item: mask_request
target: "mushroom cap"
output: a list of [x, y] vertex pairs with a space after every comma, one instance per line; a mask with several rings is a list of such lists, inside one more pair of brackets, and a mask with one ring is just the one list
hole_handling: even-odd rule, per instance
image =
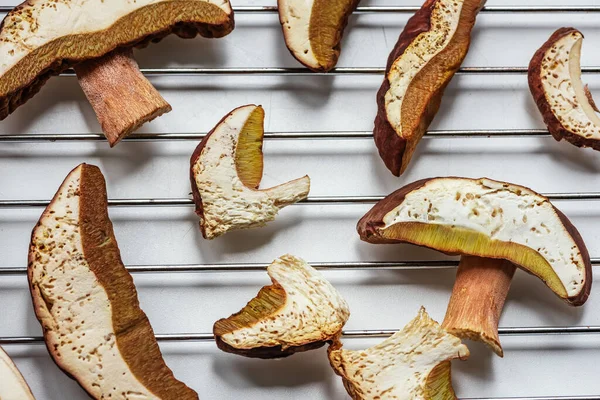
[[447, 332], [421, 308], [418, 315], [401, 330], [379, 344], [365, 350], [355, 351], [342, 349], [339, 341], [329, 348], [330, 363], [335, 372], [343, 378], [344, 384], [348, 392], [354, 400], [383, 399], [422, 400], [435, 399], [456, 399], [451, 385], [449, 361], [453, 359], [466, 359], [469, 355], [469, 351], [459, 338]]
[[165, 364], [148, 319], [140, 307], [132, 278], [123, 265], [108, 213], [105, 181], [98, 167], [86, 164], [82, 164], [70, 172], [33, 230], [29, 253], [28, 276], [35, 313], [42, 326], [47, 347], [57, 365], [80, 384], [95, 399], [122, 398], [125, 391], [135, 393], [140, 397], [180, 400], [199, 399], [195, 392], [174, 378], [172, 371]]
[[281, 23], [286, 44], [292, 55], [302, 64], [314, 71], [330, 71], [336, 64], [340, 54], [340, 43], [349, 17], [361, 0], [278, 0], [279, 19]]
[[582, 45], [584, 36], [581, 32], [573, 28], [562, 28], [557, 30], [541, 48], [536, 52], [529, 65], [529, 84], [531, 92], [550, 132], [557, 141], [564, 139], [579, 147], [591, 147], [600, 151], [600, 118], [595, 110], [595, 105], [588, 90], [582, 83], [580, 62]]
[[235, 109], [221, 120], [217, 125], [199, 144], [192, 155], [190, 165], [190, 177], [196, 212], [200, 218], [200, 227], [205, 238], [212, 239], [234, 229], [243, 229], [263, 226], [268, 222], [273, 220], [281, 208], [306, 198], [310, 189], [310, 180], [307, 176], [267, 189], [257, 190], [263, 174], [263, 155], [262, 151], [264, 112], [261, 106], [247, 105]]
[[273, 284], [262, 288], [256, 297], [249, 302], [241, 311], [229, 317], [216, 322], [213, 329], [219, 348], [225, 351], [250, 357], [269, 358], [285, 357], [297, 352], [320, 347], [340, 333], [350, 314], [347, 303], [338, 292], [321, 274], [302, 259], [289, 255], [285, 255], [275, 260], [266, 270]]
[[450, 254], [463, 254], [489, 258], [506, 259], [541, 279], [560, 297], [572, 305], [582, 305], [587, 299], [592, 285], [592, 272], [590, 258], [581, 236], [565, 215], [553, 206], [547, 198], [525, 187], [484, 178], [476, 179], [450, 177], [421, 180], [401, 188], [378, 203], [359, 221], [357, 229], [362, 240], [373, 243], [407, 242], [434, 249]]
[[404, 172], [419, 142], [438, 111], [445, 88], [459, 68], [470, 46], [470, 34], [478, 12], [485, 2], [481, 0], [427, 0], [422, 7], [407, 23], [388, 59], [385, 78], [377, 94], [378, 112], [375, 120], [374, 139], [382, 159], [390, 171], [397, 176]]
[[16, 366], [5, 351], [0, 346], [0, 399], [13, 400], [35, 400], [31, 390]]
[[0, 119], [4, 118], [36, 93], [50, 76], [55, 75], [83, 61], [100, 57], [120, 47], [144, 46], [151, 42], [155, 42], [172, 32], [183, 37], [193, 37], [197, 34], [207, 37], [221, 37], [233, 30], [233, 13], [228, 0], [138, 0], [134, 1], [102, 0], [77, 1], [73, 0], [28, 0], [15, 8], [4, 17], [0, 30]]

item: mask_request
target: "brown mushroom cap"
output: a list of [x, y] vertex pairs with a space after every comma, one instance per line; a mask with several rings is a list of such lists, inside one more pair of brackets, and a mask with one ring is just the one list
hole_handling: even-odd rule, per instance
[[228, 0], [142, 0], [132, 1], [110, 0], [92, 0], [83, 2], [44, 0], [28, 0], [9, 12], [4, 19], [0, 29], [0, 120], [4, 118], [39, 91], [47, 79], [83, 61], [100, 57], [119, 47], [144, 46], [151, 42], [156, 42], [172, 32], [183, 37], [193, 37], [199, 34], [205, 37], [221, 37], [233, 30], [233, 13]]
[[542, 46], [535, 54], [530, 63], [528, 79], [531, 92], [550, 132], [557, 141], [564, 139], [578, 147], [590, 147], [600, 151], [600, 118], [596, 113], [596, 106], [587, 87], [582, 84], [580, 62], [583, 34], [574, 28], [561, 28], [556, 31]]
[[362, 240], [373, 243], [391, 243], [406, 242], [438, 250], [450, 254], [462, 254], [488, 258], [506, 259], [541, 279], [560, 297], [572, 305], [582, 305], [587, 299], [592, 285], [592, 272], [590, 258], [581, 236], [569, 220], [544, 197], [525, 187], [486, 179], [475, 179], [450, 177], [425, 179], [406, 186], [388, 196], [373, 207], [359, 222], [357, 228]]
[[279, 19], [281, 23], [286, 44], [292, 55], [302, 64], [314, 71], [330, 71], [336, 64], [340, 54], [340, 43], [349, 17], [358, 4], [360, 0], [278, 0]]
[[53, 359], [62, 370], [75, 379], [95, 399], [123, 398], [123, 393], [134, 393], [141, 398], [158, 398], [166, 400], [194, 400], [199, 398], [195, 391], [176, 379], [164, 361], [150, 323], [140, 307], [133, 279], [123, 265], [107, 209], [106, 185], [99, 167], [82, 164], [69, 173], [33, 230], [29, 250], [28, 279], [36, 315], [42, 326], [46, 345]]
[[427, 0], [422, 7], [407, 23], [388, 59], [385, 78], [377, 94], [378, 113], [375, 120], [374, 139], [382, 159], [390, 171], [397, 177], [405, 171], [419, 142], [438, 111], [445, 88], [459, 68], [470, 46], [470, 35], [477, 15], [486, 0]]

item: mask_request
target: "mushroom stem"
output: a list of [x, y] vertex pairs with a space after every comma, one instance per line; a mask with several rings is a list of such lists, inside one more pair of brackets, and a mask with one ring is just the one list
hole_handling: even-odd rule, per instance
[[171, 110], [171, 107], [140, 71], [131, 49], [122, 49], [110, 53], [102, 57], [77, 64], [74, 68], [80, 85], [93, 108], [104, 133], [111, 147], [143, 124]]
[[442, 325], [447, 331], [459, 337], [482, 342], [489, 346], [498, 355], [503, 358], [503, 352], [498, 335], [498, 323], [516, 268], [513, 264], [505, 260], [467, 256], [463, 256], [460, 261], [452, 293], [444, 321]]

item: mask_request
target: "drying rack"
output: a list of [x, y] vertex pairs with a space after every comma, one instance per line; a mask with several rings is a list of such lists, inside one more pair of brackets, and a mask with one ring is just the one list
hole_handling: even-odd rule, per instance
[[[327, 73], [309, 71], [305, 68], [294, 67], [290, 68], [262, 67], [254, 68], [141, 68], [144, 75], [176, 76], [225, 75], [302, 76], [383, 75], [385, 68], [339, 67]], [[321, 263], [308, 261], [318, 270], [395, 270], [452, 269], [458, 266], [458, 261], [385, 261]], [[179, 272], [210, 273], [266, 271], [267, 265], [256, 263], [231, 263], [221, 264], [130, 265], [126, 267], [131, 273], [175, 273]], [[453, 138], [543, 137], [551, 135], [543, 129], [486, 130], [433, 130], [426, 133], [424, 139]], [[313, 131], [309, 132], [268, 132], [263, 136], [268, 140], [304, 140], [325, 139], [329, 140], [358, 139], [372, 139], [372, 131]], [[600, 325], [595, 326], [501, 327], [498, 332], [502, 336], [600, 334]], [[67, 142], [72, 141], [104, 141], [104, 135], [92, 133], [75, 134], [12, 134], [0, 135], [0, 145], [5, 143]], [[600, 6], [487, 6], [482, 9], [482, 13], [596, 13], [600, 16]], [[191, 198], [131, 198], [127, 199], [108, 199], [109, 207], [129, 207], [160, 206], [167, 207], [194, 206]], [[312, 196], [294, 206], [376, 203], [382, 196]], [[132, 142], [201, 140], [207, 133], [135, 133], [123, 140]], [[527, 74], [527, 67], [466, 67], [459, 70], [457, 74]], [[214, 341], [213, 333], [177, 333], [173, 334], [156, 334], [157, 340], [163, 342]], [[584, 396], [493, 397], [471, 398], [464, 400], [600, 400], [600, 395]], [[600, 192], [544, 193], [552, 201], [570, 200], [583, 201], [600, 201]], [[364, 6], [356, 8], [355, 13], [415, 13], [420, 7], [408, 6]], [[383, 338], [391, 336], [396, 330], [345, 330], [342, 336], [346, 338]], [[0, 208], [16, 208], [45, 207], [50, 200], [21, 200], [0, 200]], [[23, 344], [43, 344], [43, 339], [39, 336], [0, 337], [0, 345]], [[277, 13], [276, 6], [234, 6], [234, 13], [254, 14]], [[27, 268], [17, 266], [0, 268], [0, 276], [26, 274]], [[582, 67], [582, 73], [600, 73], [600, 66]], [[69, 70], [59, 76], [65, 79], [76, 77], [74, 72]], [[600, 267], [600, 257], [592, 257], [593, 267]], [[6, 13], [14, 7], [0, 5], [0, 13]]]

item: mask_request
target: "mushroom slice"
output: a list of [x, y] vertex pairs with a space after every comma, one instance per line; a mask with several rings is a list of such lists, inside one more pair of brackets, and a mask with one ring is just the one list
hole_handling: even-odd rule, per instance
[[360, 351], [344, 350], [338, 341], [329, 348], [329, 358], [334, 371], [342, 377], [346, 390], [354, 400], [385, 399], [427, 400], [432, 399], [457, 399], [452, 387], [450, 361], [457, 358], [463, 360], [469, 358], [469, 350], [458, 338], [447, 332], [421, 308], [417, 317], [400, 331], [376, 346]]
[[360, 0], [278, 0], [278, 6], [279, 16], [286, 44], [292, 55], [302, 64], [314, 71], [328, 71], [335, 67], [340, 54], [340, 43], [349, 17], [358, 4]]
[[0, 346], [0, 399], [5, 400], [35, 400], [35, 399], [27, 383], [14, 363]]
[[213, 329], [218, 347], [224, 351], [249, 357], [266, 358], [274, 358], [285, 357], [297, 352], [305, 351], [321, 347], [340, 333], [350, 314], [347, 303], [330, 283], [321, 274], [302, 259], [289, 255], [284, 255], [273, 262], [267, 269], [273, 285], [263, 287], [256, 296], [239, 312], [216, 322]]
[[582, 83], [580, 62], [583, 37], [582, 33], [573, 28], [561, 28], [555, 32], [543, 46], [536, 52], [529, 65], [529, 87], [546, 124], [553, 137], [558, 141], [564, 139], [578, 147], [591, 147], [596, 150], [600, 150], [600, 118], [595, 111], [596, 106], [586, 86]]
[[71, 67], [75, 68], [81, 85], [92, 105], [111, 145], [147, 121], [171, 109], [170, 107], [140, 72], [129, 48], [143, 47], [152, 42], [156, 42], [172, 32], [185, 39], [199, 34], [205, 37], [222, 37], [233, 30], [233, 13], [228, 0], [139, 0], [135, 1], [107, 0], [78, 1], [72, 0], [28, 0], [9, 12], [4, 19], [0, 28], [0, 119], [4, 119], [18, 107], [34, 95], [52, 75], [56, 75]]
[[280, 209], [307, 198], [310, 188], [310, 178], [306, 176], [269, 189], [257, 190], [263, 175], [263, 155], [262, 151], [264, 112], [261, 106], [247, 105], [235, 109], [221, 120], [217, 126], [205, 137], [195, 150], [191, 158], [190, 178], [196, 211], [200, 218], [200, 226], [203, 236], [207, 239], [212, 239], [232, 230], [263, 226], [274, 219]]
[[[484, 178], [474, 179], [449, 177], [425, 179], [406, 186], [383, 199], [361, 219], [357, 228], [362, 240], [373, 243], [391, 243], [406, 242], [438, 250], [446, 253], [480, 257], [480, 259], [462, 259], [444, 327], [455, 334], [469, 338], [478, 338], [491, 346], [498, 354], [502, 355], [497, 335], [498, 318], [509, 288], [514, 268], [511, 263], [538, 277], [561, 298], [571, 305], [580, 306], [587, 300], [592, 285], [592, 273], [589, 255], [581, 237], [569, 220], [544, 197], [525, 187]], [[508, 264], [491, 259], [507, 260]]]
[[199, 399], [196, 393], [174, 377], [172, 372], [165, 364], [148, 319], [140, 307], [132, 278], [123, 265], [107, 209], [107, 198], [104, 178], [98, 167], [82, 163], [68, 175], [33, 230], [29, 253], [28, 275], [35, 313], [42, 326], [47, 348], [58, 366], [77, 381], [92, 397], [98, 399], [123, 398], [123, 393], [130, 393], [134, 398], [187, 399]]
[[419, 142], [428, 128], [439, 108], [445, 88], [459, 68], [470, 46], [470, 35], [477, 15], [486, 0], [427, 0], [423, 6], [407, 23], [388, 59], [385, 77], [377, 95], [378, 112], [375, 120], [374, 137], [380, 155], [388, 169], [397, 177], [405, 171]]

